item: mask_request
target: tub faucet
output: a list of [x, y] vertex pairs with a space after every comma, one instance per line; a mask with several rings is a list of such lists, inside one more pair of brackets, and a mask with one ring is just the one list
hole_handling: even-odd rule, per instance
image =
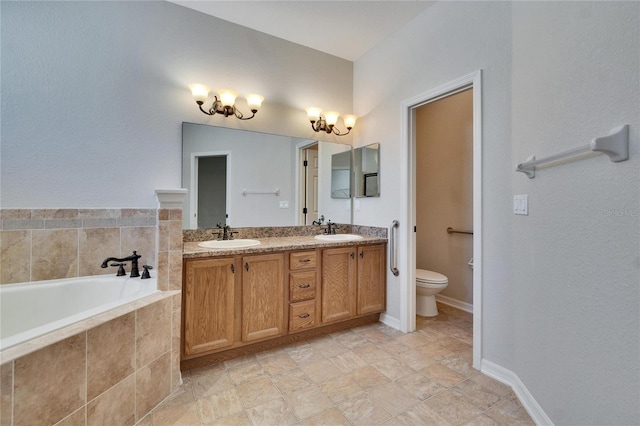
[[118, 262], [124, 262], [131, 261], [131, 270], [130, 277], [139, 277], [140, 275], [138, 267], [138, 259], [143, 256], [137, 254], [136, 251], [133, 251], [133, 254], [125, 258], [121, 258], [111, 257], [106, 258], [101, 265], [102, 268], [107, 268], [109, 262], [113, 261]]

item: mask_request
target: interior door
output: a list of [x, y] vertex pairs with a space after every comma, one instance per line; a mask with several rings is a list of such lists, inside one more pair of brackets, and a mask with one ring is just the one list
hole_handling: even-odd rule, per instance
[[319, 216], [318, 209], [318, 153], [317, 144], [314, 147], [306, 150], [307, 154], [307, 192], [307, 199], [306, 204], [308, 209], [307, 220], [307, 224], [311, 224], [313, 221], [317, 221]]
[[198, 157], [197, 172], [197, 228], [215, 228], [217, 223], [225, 224], [227, 220], [226, 205], [227, 193], [227, 156], [206, 156]]

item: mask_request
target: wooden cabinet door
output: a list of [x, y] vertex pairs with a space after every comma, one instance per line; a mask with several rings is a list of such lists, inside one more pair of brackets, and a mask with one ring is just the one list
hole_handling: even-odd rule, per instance
[[250, 256], [244, 257], [242, 261], [243, 268], [242, 277], [242, 342], [248, 342], [282, 335], [284, 331], [284, 291], [285, 287], [284, 276], [284, 253]]
[[386, 283], [385, 256], [386, 251], [384, 245], [371, 245], [358, 247], [357, 311], [358, 315], [381, 312], [385, 310], [385, 300], [386, 294], [385, 281]]
[[184, 315], [184, 354], [188, 356], [230, 346], [234, 343], [234, 316], [235, 294], [235, 279], [236, 275], [234, 259], [224, 258], [222, 259], [190, 260], [185, 263], [184, 304], [182, 308]]
[[328, 249], [323, 250], [322, 261], [322, 322], [325, 323], [352, 318], [356, 313], [355, 286], [355, 270], [356, 266], [355, 255], [357, 247], [348, 247]]

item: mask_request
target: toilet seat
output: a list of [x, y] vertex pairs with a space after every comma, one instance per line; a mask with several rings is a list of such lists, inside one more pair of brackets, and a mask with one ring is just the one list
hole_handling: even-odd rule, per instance
[[416, 269], [416, 284], [418, 285], [422, 284], [425, 285], [434, 284], [439, 285], [448, 283], [448, 278], [442, 274], [432, 271], [421, 269]]

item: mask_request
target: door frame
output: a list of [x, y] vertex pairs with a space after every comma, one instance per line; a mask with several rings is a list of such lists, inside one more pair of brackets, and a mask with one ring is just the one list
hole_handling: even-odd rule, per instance
[[295, 225], [302, 225], [302, 207], [304, 200], [304, 174], [302, 173], [304, 157], [304, 151], [305, 149], [314, 145], [319, 145], [319, 141], [312, 139], [306, 139], [296, 143], [296, 154], [297, 164], [295, 168], [295, 193], [299, 195], [296, 197], [295, 206], [296, 211], [295, 218]]
[[189, 177], [190, 181], [189, 202], [190, 213], [189, 222], [190, 229], [198, 229], [198, 220], [197, 216], [198, 208], [198, 159], [201, 157], [207, 157], [222, 156], [226, 157], [226, 212], [224, 213], [228, 214], [229, 208], [231, 181], [231, 151], [208, 151], [204, 152], [192, 152], [190, 156], [190, 167], [191, 173]]
[[418, 107], [468, 89], [473, 88], [473, 256], [474, 260], [473, 279], [473, 368], [480, 369], [482, 353], [482, 195], [482, 70], [478, 70], [429, 90], [402, 102], [402, 164], [408, 165], [406, 172], [402, 176], [402, 217], [405, 225], [399, 233], [400, 239], [399, 264], [406, 273], [401, 275], [400, 302], [400, 329], [405, 332], [414, 331], [416, 326], [416, 287], [415, 282], [416, 254], [416, 245], [414, 227], [416, 223], [416, 169], [415, 158], [416, 148], [415, 125], [415, 111]]

